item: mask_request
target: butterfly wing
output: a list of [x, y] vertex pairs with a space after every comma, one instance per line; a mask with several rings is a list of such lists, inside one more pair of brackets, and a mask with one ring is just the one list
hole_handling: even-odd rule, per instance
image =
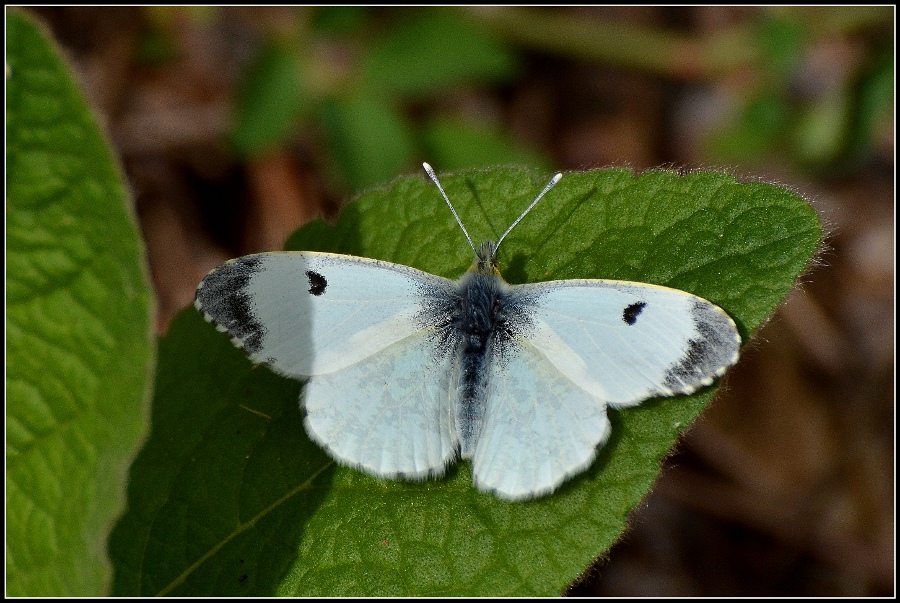
[[607, 440], [610, 430], [604, 403], [578, 386], [547, 359], [542, 352], [527, 339], [520, 339], [493, 360], [486, 388], [486, 407], [484, 420], [472, 460], [474, 482], [479, 489], [494, 492], [497, 496], [510, 500], [521, 500], [549, 493], [568, 477], [585, 469], [594, 459], [597, 447]]
[[421, 477], [442, 472], [457, 448], [449, 396], [450, 357], [435, 333], [442, 317], [435, 315], [453, 294], [452, 282], [405, 266], [350, 256], [309, 252], [283, 252], [245, 256], [222, 265], [205, 277], [197, 291], [195, 304], [204, 316], [250, 354], [251, 358], [289, 377], [311, 377], [303, 393], [307, 433], [341, 462], [381, 477]]
[[402, 265], [351, 256], [311, 252], [280, 252], [249, 255], [228, 262], [211, 271], [198, 286], [195, 299], [196, 308], [220, 330], [230, 334], [235, 344], [245, 349], [254, 362], [267, 364], [281, 374], [292, 377], [305, 377], [332, 372], [354, 364], [426, 327], [422, 319], [434, 297], [446, 296], [452, 285], [448, 280]]
[[343, 463], [385, 478], [421, 478], [442, 473], [456, 452], [457, 442], [450, 395], [450, 354], [431, 333], [422, 330], [344, 369], [311, 378], [305, 390], [306, 428], [311, 437]]
[[734, 322], [722, 309], [706, 300], [682, 291], [648, 284], [605, 280], [569, 280], [519, 286], [515, 289], [534, 300], [531, 306], [532, 333], [528, 338], [554, 366], [580, 387], [613, 407], [633, 406], [648, 398], [663, 395], [689, 394], [711, 383], [737, 361], [741, 339]]
[[472, 460], [475, 485], [507, 499], [518, 500], [548, 494], [567, 478], [587, 468], [610, 433], [605, 406], [628, 407], [654, 396], [690, 393], [721, 375], [736, 362], [741, 339], [731, 318], [711, 302], [681, 291], [640, 283], [594, 280], [571, 280], [513, 287], [513, 303], [520, 307], [519, 323], [512, 330], [518, 334], [496, 350], [486, 390], [485, 418]]

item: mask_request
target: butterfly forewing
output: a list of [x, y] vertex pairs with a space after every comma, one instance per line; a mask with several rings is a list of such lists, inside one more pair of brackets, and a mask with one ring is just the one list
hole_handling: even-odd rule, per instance
[[309, 252], [280, 252], [245, 256], [222, 265], [205, 277], [197, 291], [195, 304], [205, 317], [230, 334], [235, 342], [246, 350], [255, 362], [266, 363], [281, 374], [294, 377], [305, 377], [332, 372], [354, 364], [403, 339], [420, 329], [423, 309], [434, 295], [445, 295], [452, 282], [402, 265], [343, 255]]
[[713, 381], [737, 361], [740, 338], [733, 321], [719, 308], [706, 300], [682, 291], [647, 284], [604, 280], [568, 280], [521, 286], [536, 302], [530, 310], [534, 327], [530, 340], [554, 366], [581, 388], [613, 407], [629, 407], [653, 396], [691, 393]]

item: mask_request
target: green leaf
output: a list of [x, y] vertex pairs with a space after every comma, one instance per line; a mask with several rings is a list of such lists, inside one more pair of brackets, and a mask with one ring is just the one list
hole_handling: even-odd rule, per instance
[[364, 60], [362, 68], [365, 81], [375, 88], [403, 95], [424, 95], [446, 90], [464, 83], [506, 81], [516, 73], [516, 60], [512, 52], [482, 31], [479, 27], [445, 10], [417, 12], [416, 16], [401, 23], [387, 36], [373, 47]]
[[289, 137], [299, 118], [312, 109], [312, 100], [301, 79], [301, 63], [297, 50], [273, 43], [262, 51], [260, 56], [249, 68], [238, 99], [238, 108], [232, 137], [233, 143], [239, 152], [246, 155], [257, 155], [285, 142]]
[[305, 524], [304, 518], [323, 493], [308, 489], [308, 480], [334, 470], [323, 451], [306, 438], [296, 438], [303, 430], [297, 402], [301, 384], [280, 378], [266, 370], [251, 370], [246, 358], [191, 309], [178, 315], [167, 337], [161, 341], [152, 417], [153, 430], [131, 470], [128, 511], [110, 537], [110, 553], [116, 568], [113, 590], [114, 594], [208, 592], [227, 594], [271, 593], [285, 571]]
[[[714, 387], [694, 396], [650, 400], [637, 408], [610, 412], [613, 433], [594, 464], [550, 496], [523, 503], [508, 503], [473, 489], [469, 462], [455, 462], [443, 479], [418, 482], [380, 480], [334, 464], [305, 434], [299, 405], [300, 383], [255, 367], [192, 308], [180, 314], [162, 345], [152, 434], [132, 471], [130, 510], [112, 537], [117, 596], [168, 594], [184, 596], [261, 595], [348, 596], [369, 595], [558, 595], [621, 535], [628, 514], [653, 485], [662, 456], [708, 402]], [[732, 314], [746, 339], [780, 302], [819, 245], [821, 233], [817, 216], [799, 196], [772, 185], [740, 183], [724, 174], [651, 172], [637, 177], [623, 169], [568, 174], [505, 240], [500, 255], [506, 279], [512, 283], [570, 278], [626, 279], [672, 286], [706, 297]], [[473, 255], [434, 186], [422, 177], [404, 177], [388, 187], [372, 190], [347, 206], [334, 227], [316, 221], [295, 233], [287, 248], [351, 253], [406, 264], [454, 279], [469, 266]], [[475, 239], [498, 237], [548, 180], [512, 168], [443, 175], [445, 189]]]
[[346, 184], [353, 190], [359, 190], [388, 180], [407, 166], [414, 152], [412, 131], [405, 119], [390, 102], [372, 95], [360, 93], [343, 98], [330, 99], [323, 105], [320, 117], [331, 154]]
[[82, 96], [56, 50], [39, 27], [20, 11], [7, 11], [7, 216], [7, 457], [6, 462], [7, 596], [96, 596], [104, 594], [111, 573], [104, 545], [114, 517], [123, 509], [125, 472], [142, 429], [148, 370], [152, 360], [152, 311], [143, 250], [120, 170]]
[[476, 167], [485, 167], [493, 165], [513, 165], [535, 169], [550, 169], [551, 163], [549, 159], [538, 152], [530, 149], [510, 136], [494, 128], [473, 125], [462, 121], [448, 118], [436, 118], [429, 123], [424, 132], [424, 143], [429, 161], [442, 166], [447, 170], [453, 170]]

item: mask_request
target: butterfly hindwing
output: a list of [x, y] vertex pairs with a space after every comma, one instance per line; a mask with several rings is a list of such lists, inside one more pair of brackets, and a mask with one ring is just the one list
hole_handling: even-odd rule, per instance
[[597, 447], [607, 440], [610, 430], [604, 403], [579, 387], [547, 360], [543, 353], [526, 339], [518, 339], [491, 365], [486, 392], [486, 409], [483, 423], [473, 459], [473, 473], [476, 486], [508, 500], [526, 499], [551, 492], [567, 477], [576, 474], [589, 465], [595, 456]]
[[439, 340], [426, 330], [420, 330], [357, 363], [335, 372], [311, 378], [304, 392], [305, 424], [309, 435], [344, 464], [359, 468], [377, 476], [419, 478], [443, 473], [445, 466], [455, 455], [457, 446], [449, 388], [452, 355], [441, 348]]

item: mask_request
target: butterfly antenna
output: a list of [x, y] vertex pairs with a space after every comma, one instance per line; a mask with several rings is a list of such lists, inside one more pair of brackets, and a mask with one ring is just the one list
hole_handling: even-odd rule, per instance
[[441, 185], [432, 167], [427, 162], [423, 162], [423, 167], [430, 178], [438, 188], [441, 194], [448, 205], [452, 213], [465, 235], [473, 250], [477, 255], [478, 253], [469, 235]]
[[513, 229], [531, 210], [540, 200], [548, 192], [559, 182], [562, 177], [562, 173], [556, 173], [540, 193], [528, 207], [509, 227], [497, 241], [496, 247], [497, 249], [502, 241]]

